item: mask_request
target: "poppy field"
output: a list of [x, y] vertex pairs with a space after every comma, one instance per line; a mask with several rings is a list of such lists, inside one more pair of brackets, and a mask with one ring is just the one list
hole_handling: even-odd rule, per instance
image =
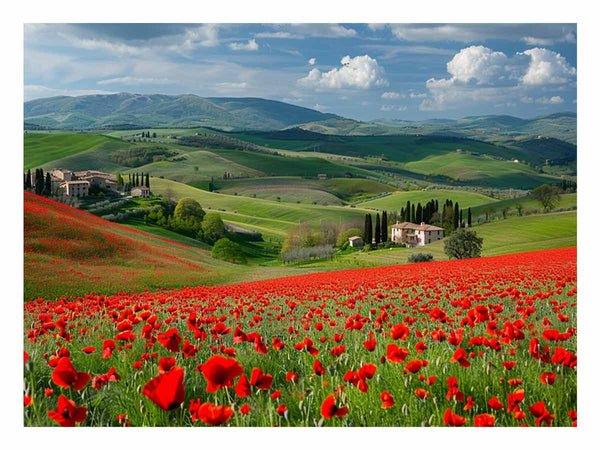
[[46, 300], [33, 299], [24, 303], [24, 425], [29, 426], [356, 426], [555, 426], [577, 426], [577, 307], [576, 247], [458, 261], [447, 261], [321, 273], [224, 286], [205, 286], [103, 296], [93, 295]]

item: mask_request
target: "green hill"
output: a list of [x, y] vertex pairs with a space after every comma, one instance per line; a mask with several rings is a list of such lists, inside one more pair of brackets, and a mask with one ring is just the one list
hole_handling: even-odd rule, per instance
[[336, 116], [322, 113], [318, 111], [281, 102], [257, 98], [203, 98], [192, 94], [180, 95], [147, 95], [120, 93], [107, 95], [91, 95], [72, 97], [64, 96], [32, 100], [24, 104], [24, 121], [31, 125], [37, 125], [61, 129], [84, 129], [97, 128], [126, 129], [148, 127], [187, 127], [210, 126], [226, 129], [240, 128], [263, 129], [278, 129], [301, 123], [327, 119]]

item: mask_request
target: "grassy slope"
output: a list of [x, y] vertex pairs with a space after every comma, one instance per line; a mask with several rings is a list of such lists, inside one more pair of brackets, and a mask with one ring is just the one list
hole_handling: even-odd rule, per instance
[[[490, 256], [573, 246], [577, 246], [577, 219], [576, 212], [558, 213], [518, 217], [514, 217], [473, 227], [477, 234], [484, 239], [483, 256]], [[424, 247], [408, 249], [402, 248], [391, 249], [368, 252], [356, 252], [345, 255], [331, 262], [313, 264], [312, 266], [334, 267], [339, 268], [346, 266], [355, 267], [402, 264], [407, 263], [408, 256], [415, 253], [431, 253], [436, 261], [448, 259], [444, 252], [444, 239]]]
[[467, 154], [448, 153], [443, 155], [433, 156], [417, 161], [409, 162], [404, 166], [411, 171], [428, 175], [443, 175], [448, 176], [458, 181], [476, 182], [484, 186], [528, 189], [547, 182], [556, 181], [554, 178], [538, 174], [524, 164], [507, 161], [503, 161], [484, 156], [478, 156]]
[[461, 208], [466, 208], [486, 203], [490, 203], [494, 200], [492, 198], [475, 192], [456, 190], [428, 190], [426, 191], [411, 191], [397, 192], [381, 198], [360, 203], [360, 207], [374, 208], [384, 210], [400, 211], [402, 207], [404, 207], [408, 201], [415, 205], [420, 202], [423, 206], [430, 200], [436, 200], [440, 203], [444, 202], [446, 199], [450, 199], [454, 202], [458, 201]]
[[[491, 203], [482, 204], [472, 208], [472, 213], [474, 217], [482, 214], [487, 210], [493, 209], [499, 211], [506, 207], [514, 210], [517, 204], [521, 204], [525, 210], [533, 208], [542, 209], [542, 207], [539, 202], [529, 196], [519, 198], [509, 199]], [[566, 208], [578, 205], [577, 204], [577, 193], [570, 193], [560, 195], [560, 201], [557, 203], [556, 208]]]
[[112, 154], [119, 151], [126, 149], [130, 144], [125, 141], [114, 139], [110, 139], [82, 152], [72, 155], [63, 157], [57, 160], [49, 161], [42, 166], [46, 171], [56, 167], [61, 167], [76, 171], [79, 170], [91, 169], [111, 172], [131, 170], [132, 169], [119, 165], [112, 160]]
[[90, 134], [33, 134], [29, 133], [24, 136], [24, 166], [25, 170], [42, 166], [47, 163], [69, 157], [89, 150], [96, 147], [100, 144], [115, 141], [115, 138], [100, 135]]
[[175, 200], [184, 197], [194, 197], [205, 209], [209, 208], [213, 210], [223, 209], [226, 211], [218, 211], [224, 220], [263, 232], [267, 232], [273, 236], [283, 236], [287, 230], [295, 226], [301, 221], [306, 221], [317, 229], [321, 220], [326, 221], [343, 222], [357, 218], [362, 220], [365, 211], [359, 209], [330, 206], [326, 207], [315, 205], [295, 204], [207, 192], [187, 185], [164, 179], [151, 179], [151, 189], [156, 193], [166, 195], [169, 188], [172, 192]]

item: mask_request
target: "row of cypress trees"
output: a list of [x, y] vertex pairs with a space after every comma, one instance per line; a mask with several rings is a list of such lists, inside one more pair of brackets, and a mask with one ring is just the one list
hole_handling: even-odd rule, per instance
[[129, 178], [129, 183], [128, 183], [130, 187], [145, 186], [150, 189], [149, 173], [143, 174], [145, 173], [141, 173], [141, 177], [139, 173], [132, 174], [130, 173], [128, 174]]
[[48, 171], [44, 177], [43, 169], [35, 169], [35, 174], [33, 180], [30, 168], [24, 176], [24, 190], [30, 190], [34, 187], [34, 192], [38, 195], [50, 196], [52, 192], [51, 191], [51, 177]]
[[371, 244], [374, 240], [375, 244], [384, 243], [388, 241], [388, 234], [387, 223], [388, 225], [387, 210], [382, 212], [381, 219], [379, 213], [376, 214], [375, 221], [375, 229], [373, 234], [373, 229], [372, 218], [371, 214], [365, 214], [364, 238], [365, 244]]
[[[434, 214], [439, 212], [439, 205], [438, 200], [431, 200], [423, 207], [419, 201], [416, 206], [407, 200], [406, 206], [401, 209], [400, 215], [403, 222], [422, 223], [431, 224]], [[463, 215], [463, 211], [460, 207], [458, 202], [454, 202], [447, 198], [444, 203], [440, 219], [443, 226], [452, 225], [452, 228], [455, 229], [464, 226]], [[471, 214], [471, 209], [468, 207], [467, 220], [468, 225], [470, 228], [472, 219]]]

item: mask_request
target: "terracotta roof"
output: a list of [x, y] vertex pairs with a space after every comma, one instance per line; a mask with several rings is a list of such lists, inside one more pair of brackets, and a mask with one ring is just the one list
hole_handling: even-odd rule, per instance
[[359, 239], [363, 240], [362, 239], [362, 237], [358, 236], [352, 236], [354, 237], [350, 237], [349, 240], [352, 241]]
[[422, 231], [443, 231], [443, 228], [438, 227], [433, 225], [429, 225], [425, 224], [427, 225], [418, 225], [415, 229]]
[[414, 230], [425, 231], [440, 231], [444, 229], [433, 225], [423, 224], [419, 225], [409, 222], [401, 222], [403, 223], [398, 223], [391, 226], [391, 228], [402, 229]]

